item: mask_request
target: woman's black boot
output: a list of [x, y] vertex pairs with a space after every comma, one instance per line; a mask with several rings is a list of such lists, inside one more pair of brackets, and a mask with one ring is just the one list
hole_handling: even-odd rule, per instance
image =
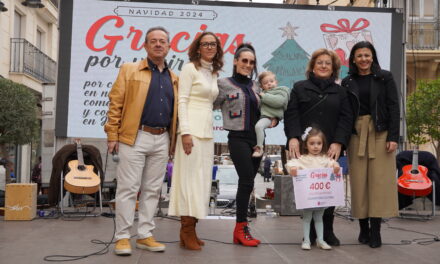
[[381, 247], [382, 244], [380, 231], [381, 223], [382, 218], [370, 218], [370, 239], [369, 246], [372, 248], [376, 248]]
[[334, 213], [335, 207], [328, 207], [324, 212], [323, 216], [324, 236], [324, 241], [331, 246], [337, 246], [341, 245], [339, 240], [335, 235], [333, 231]]
[[316, 239], [317, 237], [316, 230], [314, 225], [314, 221], [312, 218], [310, 225], [310, 241], [312, 245], [315, 244]]
[[359, 219], [360, 231], [359, 235], [358, 240], [361, 244], [368, 244], [370, 241], [370, 231], [369, 222], [369, 218], [365, 218], [363, 219]]

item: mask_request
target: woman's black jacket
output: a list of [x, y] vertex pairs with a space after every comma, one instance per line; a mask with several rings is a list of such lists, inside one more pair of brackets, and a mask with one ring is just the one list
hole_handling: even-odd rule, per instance
[[[388, 141], [398, 142], [399, 138], [400, 118], [400, 114], [399, 101], [397, 87], [391, 72], [380, 69], [373, 72], [373, 77], [371, 82], [370, 99], [370, 112], [377, 132], [388, 131], [387, 140]], [[360, 107], [359, 94], [359, 88], [352, 73], [343, 79], [342, 86], [347, 89], [353, 114], [353, 125], [358, 116]], [[354, 126], [352, 132], [355, 133]]]

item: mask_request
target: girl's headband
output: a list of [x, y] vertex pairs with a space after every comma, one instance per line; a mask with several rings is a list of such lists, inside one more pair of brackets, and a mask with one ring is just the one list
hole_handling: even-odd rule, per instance
[[301, 137], [301, 138], [304, 142], [312, 129], [312, 127], [307, 127], [304, 132], [302, 136]]

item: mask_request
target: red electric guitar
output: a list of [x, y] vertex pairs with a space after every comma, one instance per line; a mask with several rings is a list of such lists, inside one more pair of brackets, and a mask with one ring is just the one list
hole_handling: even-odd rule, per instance
[[412, 165], [405, 165], [402, 169], [403, 173], [398, 179], [398, 191], [404, 195], [415, 196], [426, 196], [432, 192], [432, 182], [427, 175], [428, 169], [422, 165], [418, 165], [418, 149], [414, 149], [413, 154]]

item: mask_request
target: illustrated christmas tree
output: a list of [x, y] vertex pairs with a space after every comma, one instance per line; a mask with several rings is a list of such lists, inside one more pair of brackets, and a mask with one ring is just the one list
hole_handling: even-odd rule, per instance
[[294, 32], [299, 27], [294, 27], [288, 22], [286, 26], [278, 29], [284, 30], [282, 36], [287, 38], [281, 46], [271, 53], [273, 57], [263, 65], [264, 68], [276, 74], [279, 86], [286, 86], [291, 89], [296, 81], [303, 80], [305, 79], [305, 71], [310, 55], [298, 44], [294, 38], [297, 34]]
[[350, 68], [344, 65], [341, 65], [340, 73], [339, 78], [342, 79], [344, 78], [348, 75], [349, 69]]

